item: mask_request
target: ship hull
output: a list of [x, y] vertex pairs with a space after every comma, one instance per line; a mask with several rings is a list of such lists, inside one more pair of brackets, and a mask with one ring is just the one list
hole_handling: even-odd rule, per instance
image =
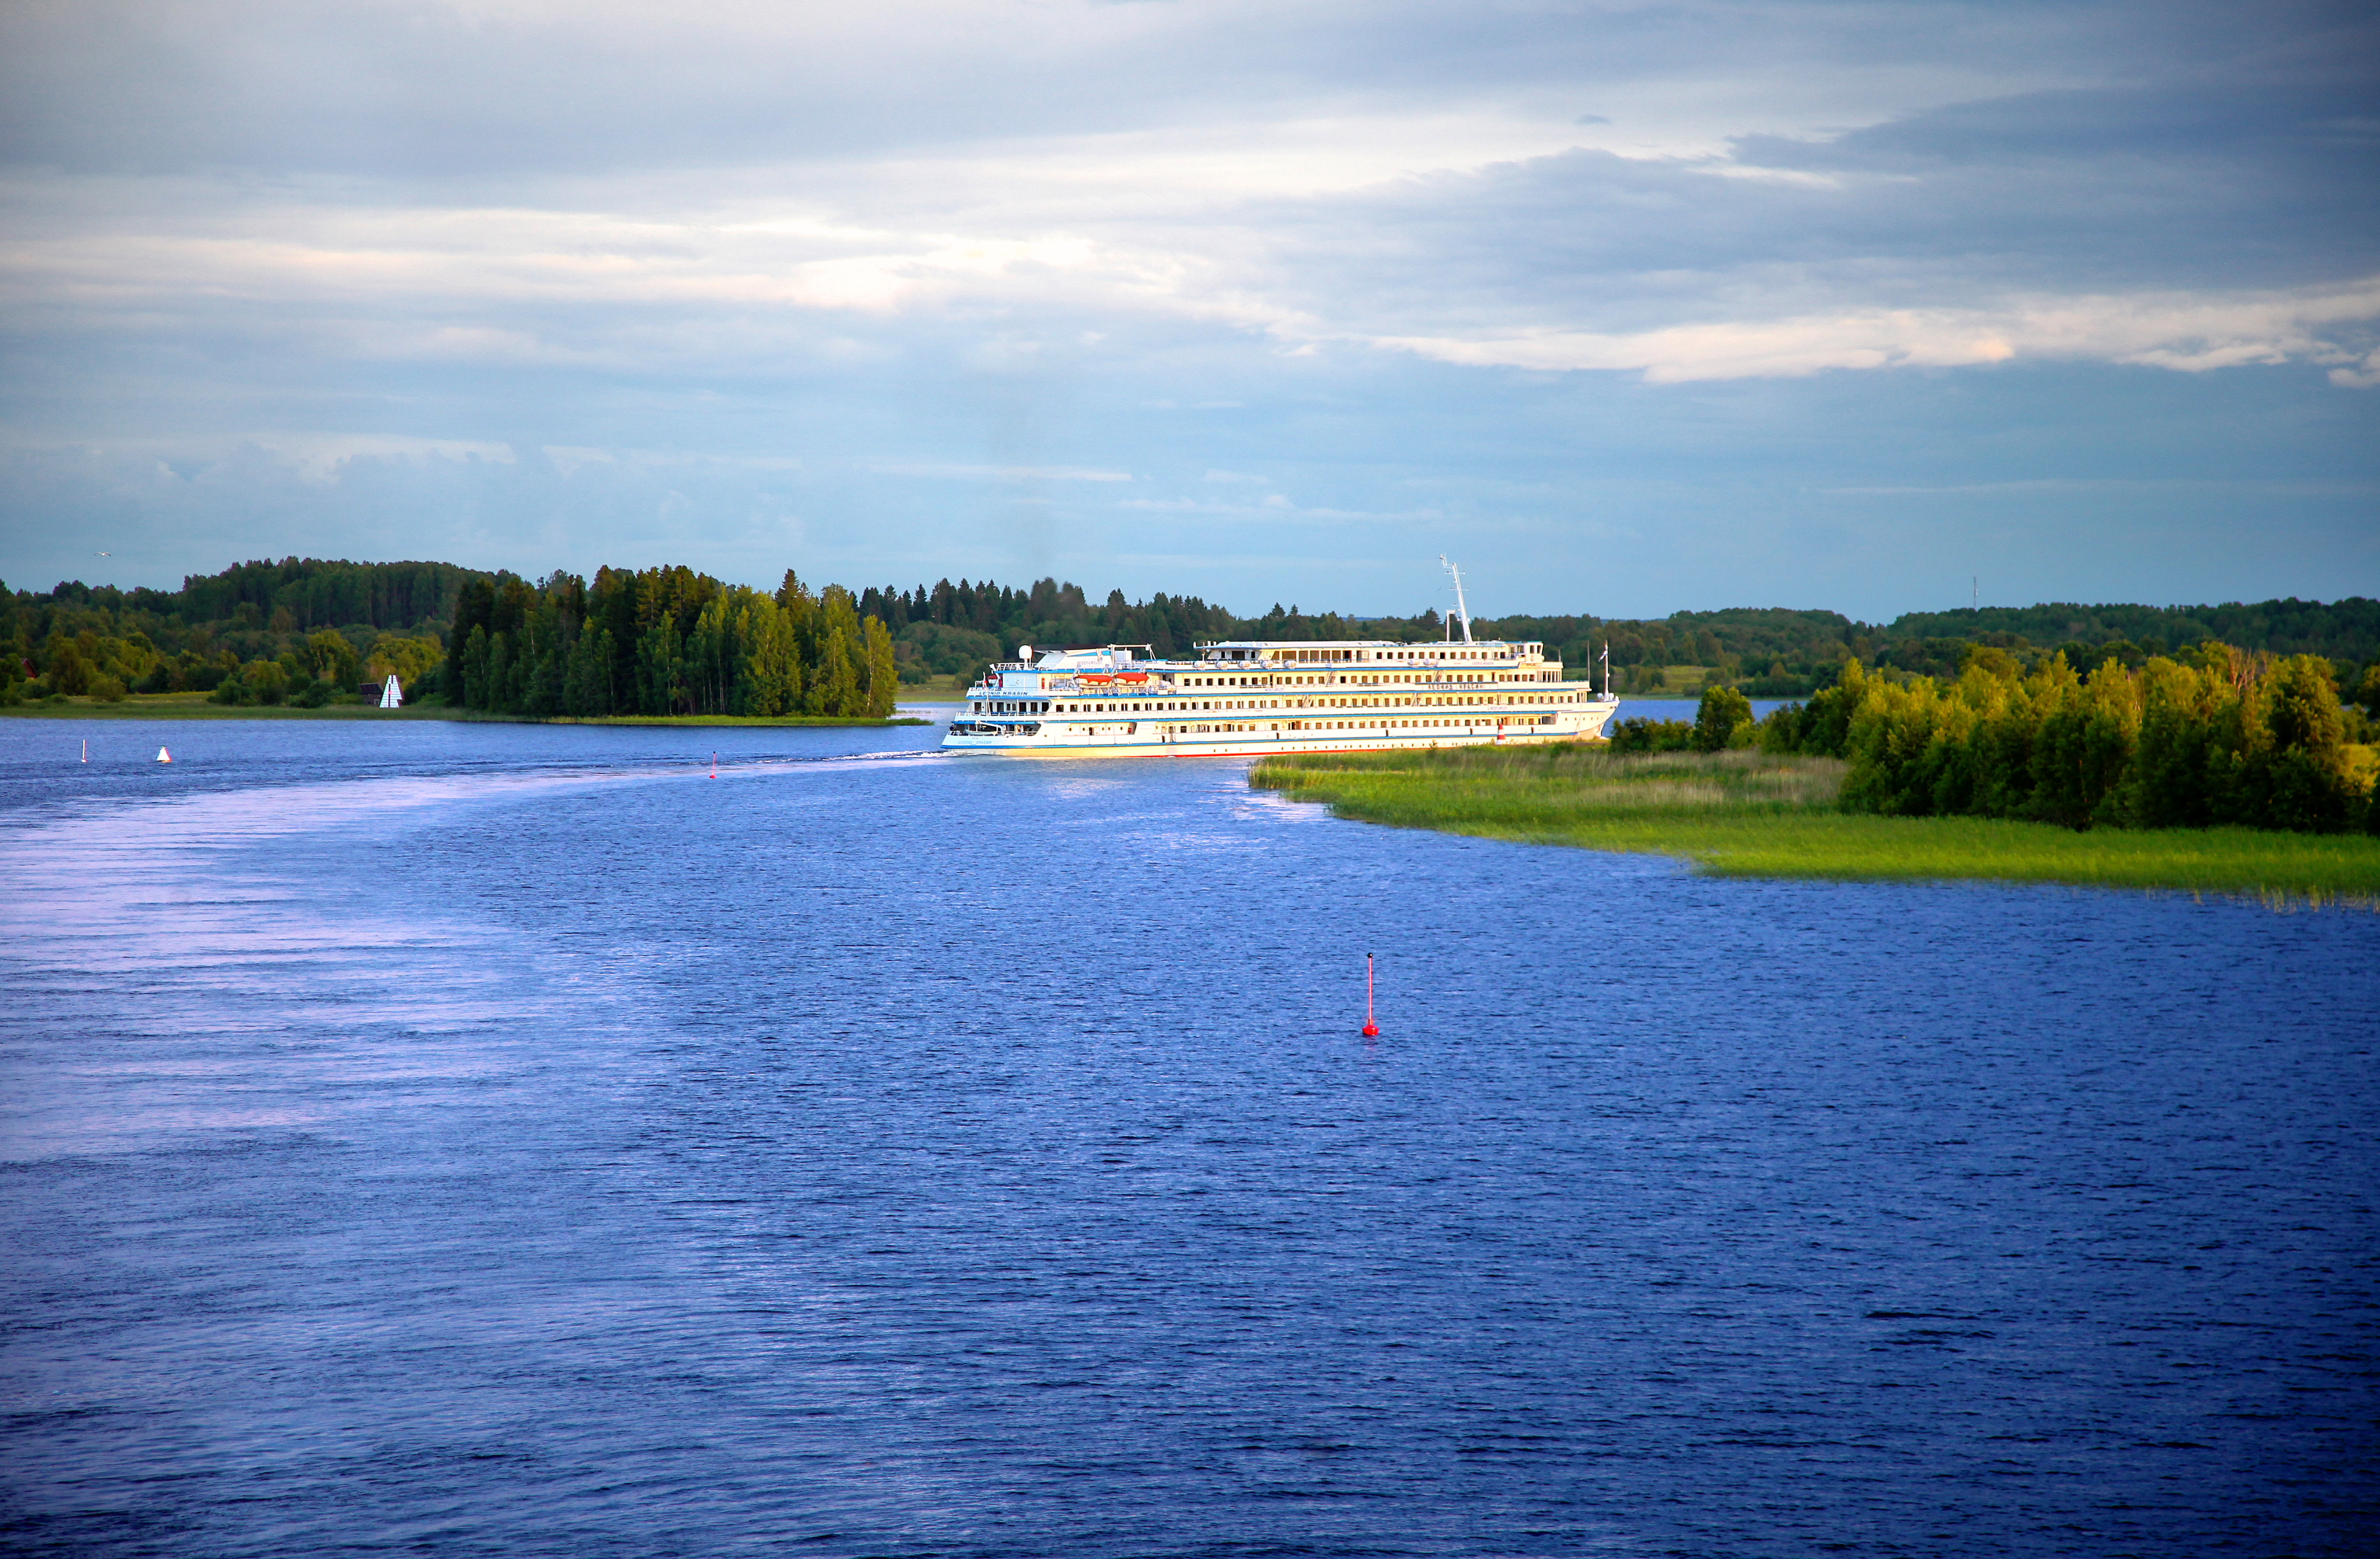
[[1465, 746], [1521, 746], [1599, 739], [1618, 703], [1598, 701], [1563, 710], [1553, 722], [1485, 719], [1347, 721], [1333, 730], [1293, 729], [1290, 721], [1238, 722], [1257, 729], [1214, 730], [1213, 723], [1151, 719], [1134, 721], [1086, 722], [1073, 729], [1052, 729], [1074, 722], [954, 719], [941, 750], [1007, 757], [1065, 758], [1133, 757], [1254, 757], [1301, 753], [1399, 751]]

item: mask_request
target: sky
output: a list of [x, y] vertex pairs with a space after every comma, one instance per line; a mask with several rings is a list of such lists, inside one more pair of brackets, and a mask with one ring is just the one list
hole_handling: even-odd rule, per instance
[[1869, 621], [1967, 604], [2380, 597], [2380, 24], [2368, 6], [2259, 3], [1438, 4], [1202, 0], [619, 5], [607, 0], [356, 0], [356, 4], [0, 0], [0, 581], [172, 586], [248, 557], [434, 559], [527, 574], [679, 562], [744, 584], [1069, 578], [1096, 592], [1195, 594], [1233, 608], [1411, 613], [1447, 600], [1440, 553], [1461, 563], [1475, 610], [1639, 616], [1732, 606], [1829, 607]]

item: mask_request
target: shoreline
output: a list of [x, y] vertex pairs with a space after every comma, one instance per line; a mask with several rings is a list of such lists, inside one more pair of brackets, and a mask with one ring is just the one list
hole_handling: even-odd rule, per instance
[[2203, 830], [2071, 830], [2052, 824], [1973, 817], [1894, 817], [1836, 809], [1841, 766], [1836, 760], [1780, 757], [1751, 752], [1617, 756], [1585, 747], [1359, 755], [1287, 755], [1254, 765], [1247, 782], [1366, 823], [1613, 852], [1668, 854], [1709, 876], [1851, 881], [1998, 882], [2253, 897], [2275, 908], [2337, 903], [2380, 911], [2380, 838], [2356, 834], [2302, 834], [2227, 828]]
[[331, 704], [311, 709], [291, 706], [224, 706], [183, 695], [164, 695], [176, 701], [144, 703], [137, 694], [112, 705], [76, 699], [65, 705], [34, 704], [0, 707], [0, 718], [81, 719], [263, 719], [443, 720], [449, 722], [638, 727], [826, 728], [886, 728], [936, 723], [918, 716], [863, 717], [614, 716], [587, 717], [511, 715], [439, 706], [413, 705], [392, 710], [358, 704]]

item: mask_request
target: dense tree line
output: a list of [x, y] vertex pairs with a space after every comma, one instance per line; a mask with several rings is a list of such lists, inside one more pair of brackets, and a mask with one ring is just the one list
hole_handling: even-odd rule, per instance
[[[905, 676], [963, 675], [1025, 645], [1147, 643], [1160, 655], [1179, 655], [1204, 639], [1251, 638], [1298, 641], [1371, 637], [1410, 644], [1439, 640], [1460, 631], [1434, 609], [1409, 617], [1306, 613], [1293, 604], [1244, 619], [1194, 597], [1154, 596], [1147, 603], [1129, 603], [1119, 590], [1094, 606], [1079, 586], [1046, 578], [1025, 589], [944, 580], [929, 587], [869, 589], [861, 595], [861, 610], [883, 617], [895, 635]], [[1472, 627], [1476, 637], [1541, 642], [1551, 655], [1584, 674], [1609, 641], [1612, 665], [1622, 670], [1641, 665], [1694, 664], [1724, 668], [1728, 675], [1783, 659], [1800, 670], [1782, 693], [1809, 693], [1856, 644], [1874, 654], [1881, 630], [1865, 629], [1839, 613], [1776, 609], [1732, 609], [1650, 622], [1600, 619], [1591, 615], [1476, 617]]]
[[2380, 659], [2380, 601], [2351, 598], [2329, 604], [2286, 599], [2252, 604], [2167, 608], [2059, 605], [1902, 615], [1888, 625], [1866, 624], [1834, 612], [1767, 609], [1676, 613], [1660, 621], [1505, 619], [1490, 625], [1499, 636], [1542, 639], [1574, 667], [1586, 667], [1608, 640], [1619, 692], [1634, 691], [1636, 667], [1706, 666], [1755, 697], [1804, 697], [1830, 684], [1845, 661], [1938, 678], [1957, 677], [1971, 646], [2008, 649], [2029, 664], [2063, 653], [2071, 664], [2095, 666], [2111, 656], [2136, 671], [2154, 657], [2211, 639], [2252, 651], [2325, 656], [2343, 680]]
[[2380, 600], [2354, 597], [2330, 604], [2289, 598], [2250, 604], [2155, 608], [2133, 605], [2084, 605], [2070, 603], [1904, 614], [1883, 633], [1888, 641], [1936, 638], [1993, 643], [1998, 634], [2039, 647], [2131, 645], [2151, 655], [2210, 641], [2281, 655], [2317, 654], [2335, 661], [2368, 662], [2380, 656]]
[[1853, 808], [1902, 816], [1965, 815], [2044, 820], [2070, 827], [2190, 828], [2223, 825], [2312, 831], [2380, 828], [2365, 748], [2350, 748], [2349, 728], [2380, 717], [2380, 671], [2357, 688], [2367, 707], [2343, 708], [2331, 661], [2310, 653], [2280, 657], [2210, 642], [2177, 657], [2150, 656], [2136, 669], [2111, 656], [2084, 676], [2059, 653], [2025, 664], [2004, 649], [1975, 646], [1955, 681], [1874, 672], [1850, 661], [1834, 688], [1771, 715], [1759, 736], [1769, 751], [1838, 755], [1850, 760], [1843, 802]]
[[459, 649], [444, 662], [442, 688], [451, 704], [531, 716], [674, 715], [883, 717], [892, 713], [898, 679], [891, 634], [880, 617], [861, 613], [853, 593], [837, 585], [814, 594], [789, 570], [774, 595], [728, 584], [682, 566], [638, 571], [601, 569], [592, 582], [560, 573], [534, 586], [511, 574], [468, 582], [458, 595], [451, 634]]
[[1200, 640], [1232, 636], [1242, 622], [1230, 612], [1196, 598], [1156, 594], [1145, 602], [1129, 602], [1121, 591], [1111, 591], [1103, 602], [1094, 606], [1079, 585], [1045, 578], [1025, 588], [944, 579], [930, 586], [867, 588], [858, 596], [858, 611], [883, 621], [895, 641], [896, 663], [904, 679], [919, 683], [930, 677], [970, 678], [986, 664], [1014, 654], [1020, 645], [1050, 646], [1110, 643], [1148, 645], [1158, 656], [1184, 654]]
[[327, 697], [393, 671], [411, 682], [443, 657], [443, 624], [465, 579], [484, 576], [441, 562], [369, 564], [290, 558], [278, 562], [247, 562], [214, 575], [188, 577], [180, 591], [127, 590], [67, 582], [45, 593], [0, 590], [0, 702], [56, 695], [117, 697], [135, 692], [212, 691], [230, 702]]
[[774, 595], [753, 591], [681, 568], [600, 572], [592, 586], [561, 574], [535, 586], [515, 575], [432, 563], [369, 564], [290, 558], [188, 578], [177, 592], [64, 584], [43, 594], [0, 589], [0, 700], [205, 690], [221, 703], [321, 703], [397, 674], [409, 698], [440, 697], [468, 707], [523, 713], [635, 713], [874, 714], [889, 712], [895, 684], [889, 633], [838, 586], [813, 595], [791, 573]]
[[[985, 580], [819, 593], [805, 609], [781, 590], [765, 596], [680, 569], [604, 571], [585, 586], [556, 576], [541, 584], [439, 562], [374, 563], [291, 558], [244, 562], [170, 592], [64, 584], [46, 593], [0, 591], [0, 700], [63, 694], [212, 690], [232, 702], [327, 696], [395, 672], [417, 697], [424, 689], [480, 707], [525, 709], [849, 706], [835, 654], [852, 659], [857, 682], [871, 688], [866, 621], [875, 619], [890, 637], [897, 679], [967, 678], [1024, 645], [1144, 644], [1169, 657], [1218, 638], [1439, 640], [1455, 630], [1435, 609], [1406, 617], [1358, 617], [1279, 606], [1246, 619], [1190, 595], [1093, 600], [1080, 586], [1048, 577], [1020, 588]], [[1907, 615], [1879, 626], [1825, 610], [1733, 609], [1646, 620], [1524, 615], [1475, 620], [1477, 636], [1539, 641], [1575, 674], [1588, 674], [1608, 642], [1619, 692], [1637, 691], [1662, 667], [1689, 665], [1753, 696], [1807, 698], [1829, 687], [1852, 659], [1875, 672], [1956, 681], [1976, 647], [2006, 651], [2027, 671], [2059, 655], [2077, 667], [2114, 659], [2135, 672], [2176, 645], [2214, 637], [2246, 650], [2326, 656], [2340, 683], [2354, 686], [2380, 654], [2380, 602], [2356, 598], [2325, 605], [2295, 599], [2209, 607], [2048, 606]], [[858, 636], [834, 608], [845, 647], [808, 618], [848, 596]], [[468, 677], [463, 661], [474, 629], [487, 633], [486, 658]], [[730, 662], [794, 666], [798, 671], [727, 671]], [[667, 615], [674, 643], [643, 643]], [[578, 642], [591, 610], [603, 645]], [[564, 641], [576, 662], [547, 664]], [[706, 626], [701, 614], [715, 599], [727, 602]]]
[[451, 564], [433, 562], [364, 563], [290, 558], [278, 562], [249, 561], [211, 576], [188, 576], [178, 594], [136, 591], [133, 596], [156, 598], [158, 610], [195, 622], [229, 622], [241, 626], [269, 626], [279, 632], [300, 632], [358, 624], [383, 631], [404, 630], [447, 620], [466, 582], [489, 576]]

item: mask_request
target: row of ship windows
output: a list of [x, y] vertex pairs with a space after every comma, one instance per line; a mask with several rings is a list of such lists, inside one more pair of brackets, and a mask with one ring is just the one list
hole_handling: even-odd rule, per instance
[[1350, 729], [1391, 728], [1432, 728], [1540, 722], [1550, 723], [1556, 717], [1547, 714], [1538, 716], [1520, 715], [1500, 718], [1475, 715], [1471, 717], [1372, 720], [1335, 720], [1290, 722], [1292, 729]]
[[1509, 666], [1499, 671], [1484, 672], [1429, 672], [1412, 674], [1378, 674], [1342, 671], [1328, 674], [1293, 675], [1275, 672], [1262, 675], [1220, 676], [1182, 675], [1178, 680], [1181, 686], [1270, 686], [1331, 684], [1349, 685], [1428, 685], [1436, 683], [1479, 684], [1504, 682], [1560, 682], [1559, 668], [1551, 667], [1525, 673]]
[[[1500, 731], [1515, 726], [1553, 724], [1558, 718], [1551, 714], [1488, 718], [1483, 714], [1458, 718], [1272, 721], [1271, 731], [1309, 732], [1323, 730], [1344, 731], [1483, 729], [1492, 726]], [[1035, 736], [1043, 729], [1039, 721], [1007, 727], [957, 721], [951, 727], [953, 735]], [[1155, 728], [1162, 734], [1166, 730], [1191, 735], [1264, 731], [1262, 723], [1237, 722]], [[1135, 722], [1126, 730], [1136, 733], [1139, 725]]]
[[[1472, 648], [1457, 650], [1446, 646], [1378, 651], [1336, 649], [1274, 651], [1278, 661], [1319, 661], [1341, 662], [1366, 659], [1383, 661], [1512, 660], [1516, 657], [1511, 652]], [[1529, 656], [1542, 655], [1542, 645], [1533, 643], [1524, 647]], [[1246, 652], [1234, 652], [1230, 655], [1217, 654], [1213, 659], [1235, 659]]]
[[[1184, 676], [1180, 680], [1183, 685], [1293, 685], [1339, 683], [1360, 685], [1424, 684], [1439, 682], [1463, 683], [1483, 683], [1499, 679], [1469, 673], [1428, 673], [1415, 675], [1352, 675], [1343, 673], [1336, 675], [1302, 676], [1275, 674], [1258, 677]], [[1540, 680], [1535, 674], [1526, 680]]]
[[[1233, 707], [1281, 708], [1290, 701], [1254, 699], [1232, 701], [1187, 701], [1162, 704], [1134, 702], [1086, 702], [1062, 705], [1054, 700], [984, 701], [970, 705], [971, 713], [996, 714], [1101, 713], [1189, 712]], [[1552, 703], [1568, 704], [1579, 702], [1579, 695], [1568, 695], [1551, 698]]]

